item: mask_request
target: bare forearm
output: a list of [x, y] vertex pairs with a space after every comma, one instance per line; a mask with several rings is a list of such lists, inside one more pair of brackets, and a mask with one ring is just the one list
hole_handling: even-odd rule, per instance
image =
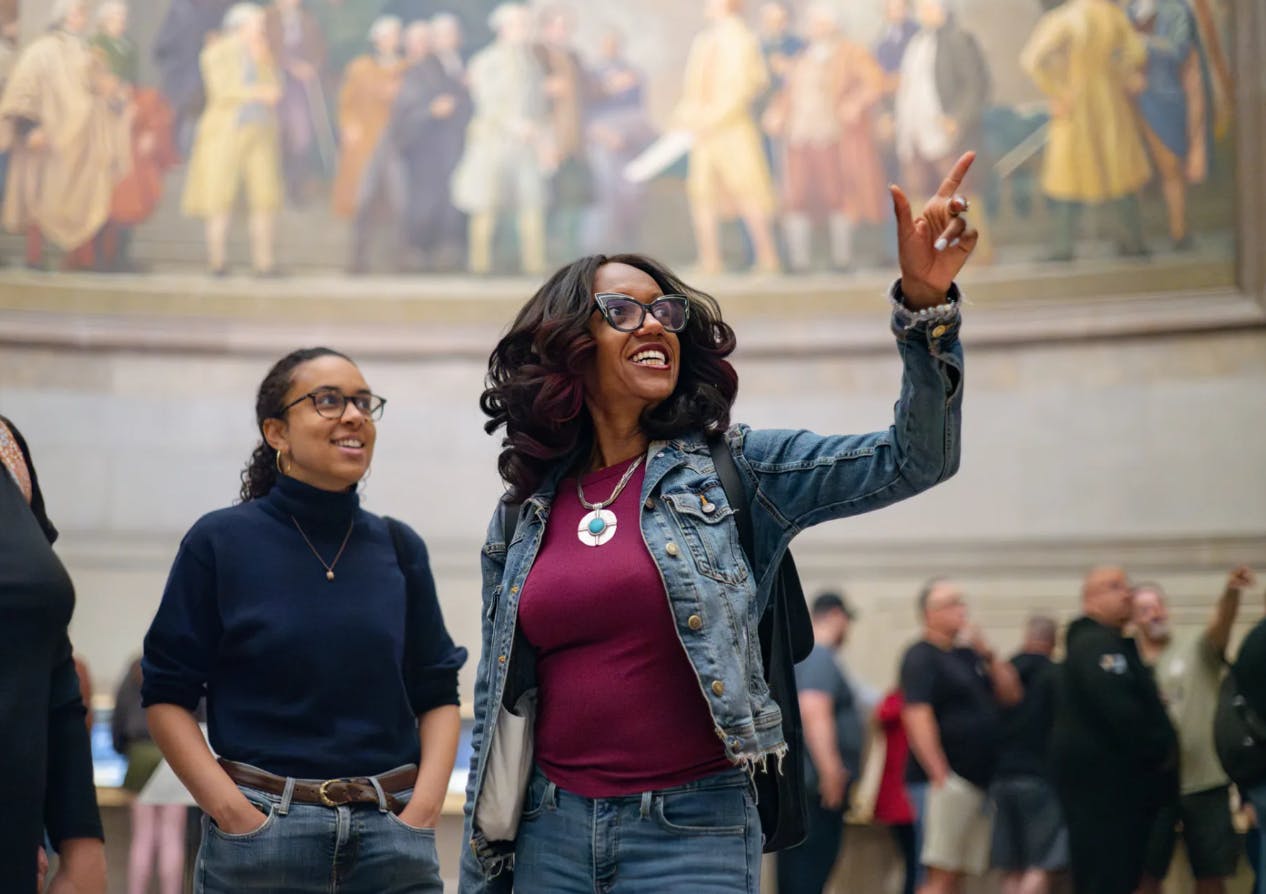
[[58, 871], [49, 888], [50, 894], [105, 894], [107, 887], [107, 872], [104, 845], [100, 839], [90, 838], [71, 838], [62, 842], [59, 851], [60, 862]]
[[941, 744], [934, 714], [929, 705], [914, 705], [903, 709], [902, 718], [911, 750], [929, 778], [934, 782], [943, 779], [949, 772], [948, 762]]
[[454, 764], [460, 731], [460, 715], [457, 705], [444, 705], [419, 716], [420, 755], [418, 772], [411, 803], [413, 816], [419, 825], [432, 825], [437, 821], [447, 790]]
[[173, 770], [192, 795], [200, 808], [219, 822], [227, 815], [244, 807], [253, 809], [233, 782], [219, 765], [207, 744], [194, 716], [185, 708], [172, 704], [158, 704], [147, 708], [146, 715], [151, 735]]
[[1020, 703], [1023, 699], [1023, 685], [1016, 669], [1012, 663], [992, 656], [989, 661], [989, 672], [996, 700], [1004, 707], [1011, 707]]
[[842, 771], [844, 767], [839, 754], [837, 733], [835, 728], [834, 719], [829, 713], [829, 700], [826, 711], [816, 710], [811, 704], [807, 704], [805, 696], [812, 693], [802, 693], [800, 698], [805, 741], [814, 765], [820, 774]]
[[1229, 644], [1231, 632], [1240, 605], [1240, 590], [1228, 588], [1219, 599], [1213, 619], [1207, 632], [1208, 641], [1214, 650], [1220, 654], [1225, 653]]

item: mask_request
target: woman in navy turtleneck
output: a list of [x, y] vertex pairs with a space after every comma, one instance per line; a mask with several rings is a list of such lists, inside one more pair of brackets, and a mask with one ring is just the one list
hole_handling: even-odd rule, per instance
[[[349, 358], [327, 348], [294, 351], [276, 364], [260, 386], [255, 413], [263, 439], [243, 474], [242, 503], [203, 516], [184, 538], [144, 648], [142, 694], [154, 740], [208, 817], [196, 871], [196, 892], [337, 890], [378, 894], [442, 891], [433, 833], [455, 758], [459, 729], [457, 673], [467, 654], [452, 643], [441, 617], [424, 544], [410, 528], [361, 510], [355, 488], [370, 466], [382, 404]], [[191, 712], [205, 694], [211, 754]]]

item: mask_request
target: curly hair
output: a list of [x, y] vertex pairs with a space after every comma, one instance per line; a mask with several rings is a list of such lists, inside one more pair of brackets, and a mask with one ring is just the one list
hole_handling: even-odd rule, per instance
[[344, 353], [325, 347], [315, 347], [292, 351], [274, 364], [259, 386], [256, 401], [256, 419], [261, 438], [241, 474], [240, 500], [245, 502], [265, 496], [277, 480], [277, 452], [263, 437], [263, 424], [268, 419], [282, 417], [284, 399], [293, 381], [293, 371], [307, 361], [326, 356], [336, 356], [352, 362]]
[[691, 303], [687, 326], [678, 336], [681, 346], [681, 369], [674, 391], [666, 400], [642, 412], [641, 429], [651, 439], [674, 438], [694, 431], [713, 432], [727, 429], [738, 386], [737, 374], [727, 359], [737, 344], [732, 328], [722, 321], [719, 305], [710, 295], [686, 285], [664, 265], [638, 254], [586, 256], [556, 271], [521, 309], [507, 334], [499, 341], [489, 357], [487, 385], [480, 398], [480, 408], [489, 418], [484, 427], [489, 434], [506, 427], [497, 467], [508, 488], [507, 499], [518, 503], [532, 494], [544, 478], [550, 465], [593, 440], [593, 424], [586, 406], [583, 379], [597, 347], [588, 327], [594, 307], [594, 279], [598, 269], [609, 262], [628, 265], [649, 274], [664, 294], [684, 294]]

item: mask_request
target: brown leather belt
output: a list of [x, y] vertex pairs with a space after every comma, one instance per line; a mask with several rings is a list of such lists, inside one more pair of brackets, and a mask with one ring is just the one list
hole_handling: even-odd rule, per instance
[[[292, 802], [335, 807], [357, 804], [379, 805], [379, 796], [370, 777], [349, 777], [323, 780], [296, 779], [291, 796]], [[274, 795], [283, 796], [286, 786], [286, 779], [249, 765], [220, 758], [219, 763], [233, 782]], [[417, 766], [412, 764], [375, 777], [382, 788], [387, 806], [392, 813], [399, 814], [406, 804], [393, 795], [412, 788], [416, 782]]]

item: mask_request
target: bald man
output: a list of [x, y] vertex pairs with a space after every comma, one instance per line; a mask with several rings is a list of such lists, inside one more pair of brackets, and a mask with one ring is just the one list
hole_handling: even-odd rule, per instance
[[1132, 617], [1133, 592], [1124, 570], [1114, 567], [1092, 569], [1082, 586], [1083, 616], [1070, 623], [1066, 637], [1066, 658], [1057, 677], [1057, 707], [1051, 746], [1055, 777], [1068, 828], [1074, 888], [1080, 894], [1131, 894], [1141, 881], [1147, 836], [1158, 810], [1177, 799], [1178, 741], [1151, 673], [1141, 659], [1136, 644], [1121, 632]]

